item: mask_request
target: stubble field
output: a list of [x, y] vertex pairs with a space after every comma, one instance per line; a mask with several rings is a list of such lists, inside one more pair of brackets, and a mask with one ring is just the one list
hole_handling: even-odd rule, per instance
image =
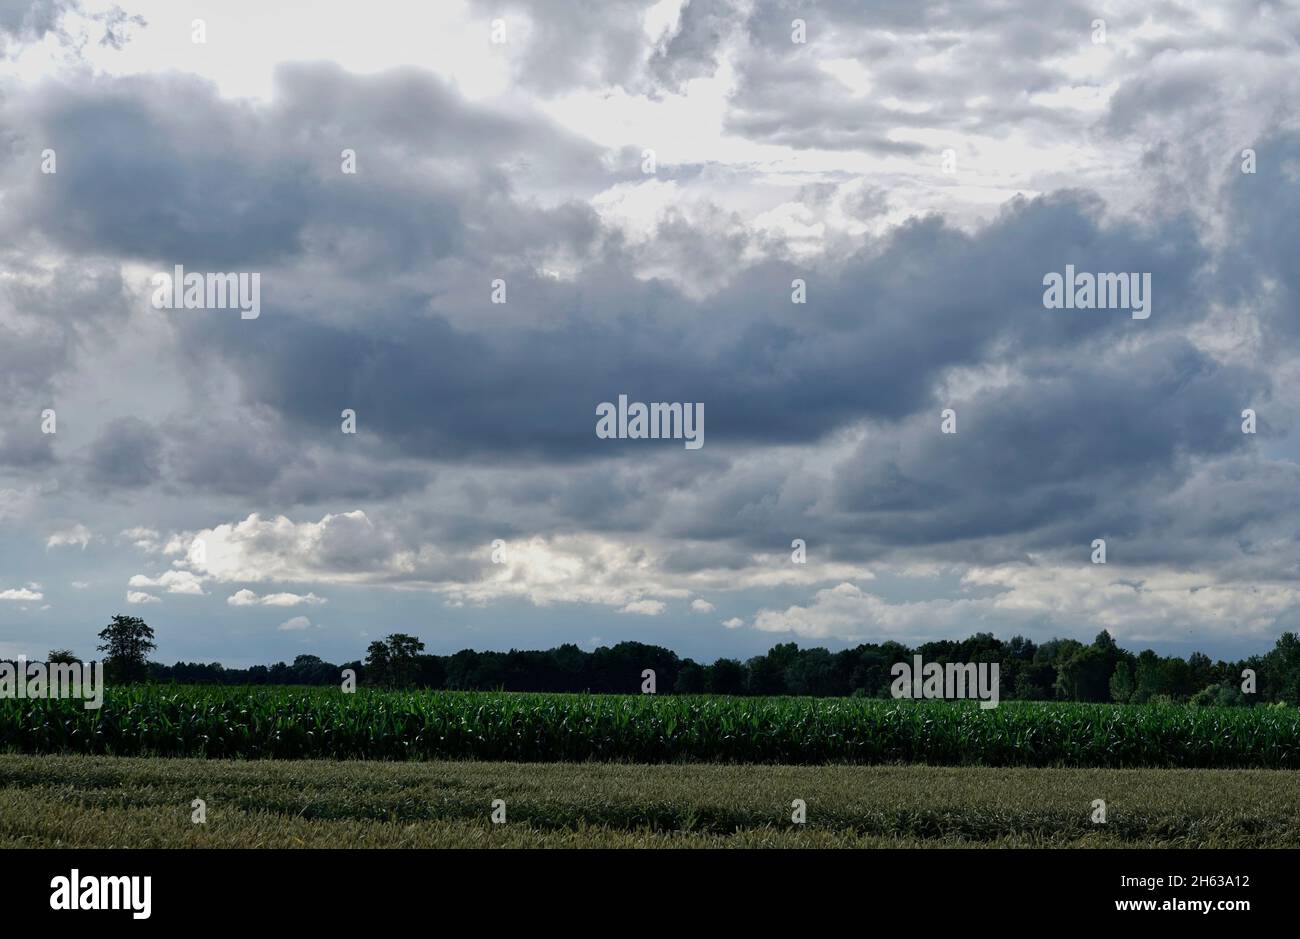
[[[1293, 847], [1300, 843], [1300, 774], [1275, 770], [1071, 769], [909, 766], [802, 766], [594, 763], [261, 761], [5, 755], [0, 757], [0, 847], [962, 847]], [[791, 821], [796, 798], [807, 804], [805, 824]], [[194, 823], [195, 799], [204, 800], [206, 824]], [[495, 800], [504, 801], [504, 824], [491, 821]], [[1106, 823], [1093, 822], [1098, 799], [1106, 801]]]

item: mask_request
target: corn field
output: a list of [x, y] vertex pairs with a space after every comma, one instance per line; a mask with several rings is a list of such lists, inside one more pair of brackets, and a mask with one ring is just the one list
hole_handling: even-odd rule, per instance
[[101, 710], [85, 710], [79, 700], [0, 700], [0, 752], [265, 759], [319, 758], [390, 760], [464, 759], [538, 762], [575, 761], [824, 764], [928, 763], [934, 765], [1255, 768], [1300, 768], [1300, 712], [1293, 708], [1206, 708], [1009, 702], [983, 711], [973, 702], [693, 696], [645, 696], [361, 690], [354, 694], [320, 688], [234, 688], [211, 686], [139, 686], [109, 688]]

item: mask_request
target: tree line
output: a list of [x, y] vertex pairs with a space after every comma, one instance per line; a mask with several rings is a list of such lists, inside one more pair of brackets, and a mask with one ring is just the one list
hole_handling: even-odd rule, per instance
[[[359, 685], [438, 689], [616, 693], [640, 693], [645, 669], [654, 670], [656, 693], [746, 695], [782, 695], [890, 697], [891, 667], [920, 655], [926, 663], [999, 663], [1000, 696], [1004, 700], [1140, 703], [1163, 701], [1230, 706], [1280, 702], [1300, 705], [1300, 636], [1284, 632], [1270, 652], [1231, 662], [1213, 660], [1198, 651], [1186, 657], [1162, 656], [1149, 649], [1135, 653], [1120, 648], [1106, 630], [1089, 645], [1073, 639], [1053, 639], [1039, 644], [1018, 635], [1004, 642], [990, 633], [978, 633], [964, 640], [941, 640], [910, 646], [898, 642], [866, 643], [838, 652], [783, 643], [745, 661], [726, 657], [704, 664], [657, 645], [629, 641], [587, 652], [570, 643], [546, 650], [475, 651], [467, 649], [448, 655], [427, 654], [422, 640], [400, 632], [370, 643], [365, 659], [335, 665], [307, 653], [289, 662], [230, 669], [215, 662], [166, 665], [147, 659], [155, 648], [153, 630], [138, 617], [117, 616], [100, 635], [109, 680], [240, 685], [338, 685], [343, 669], [352, 669]], [[50, 661], [72, 661], [70, 651], [51, 651]]]

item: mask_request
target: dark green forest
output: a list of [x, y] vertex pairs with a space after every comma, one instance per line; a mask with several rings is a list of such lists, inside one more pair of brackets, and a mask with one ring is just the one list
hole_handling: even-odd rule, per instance
[[[1167, 701], [1226, 706], [1281, 702], [1300, 705], [1300, 636], [1284, 632], [1270, 652], [1234, 662], [1214, 661], [1198, 651], [1185, 658], [1124, 650], [1103, 630], [1090, 645], [1071, 639], [1055, 639], [1038, 644], [1019, 636], [1005, 642], [986, 632], [959, 641], [941, 640], [912, 647], [895, 642], [868, 643], [838, 652], [786, 642], [746, 661], [722, 657], [708, 664], [680, 657], [668, 648], [628, 641], [587, 652], [570, 643], [546, 650], [475, 651], [467, 649], [448, 655], [426, 654], [419, 638], [399, 633], [371, 643], [364, 660], [336, 664], [302, 654], [291, 663], [228, 669], [217, 663], [141, 663], [132, 680], [239, 685], [337, 685], [343, 669], [353, 669], [359, 686], [558, 692], [640, 693], [643, 669], [654, 669], [657, 694], [785, 695], [889, 697], [890, 667], [920, 654], [927, 663], [998, 662], [1002, 699], [1134, 703]], [[1254, 672], [1254, 691], [1243, 693], [1243, 671]]]

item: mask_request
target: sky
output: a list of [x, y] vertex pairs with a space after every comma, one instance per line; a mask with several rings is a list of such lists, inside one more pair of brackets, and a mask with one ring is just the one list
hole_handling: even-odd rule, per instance
[[[771, 2], [767, 0], [344, 2], [0, 0], [0, 655], [94, 654], [95, 636], [113, 614], [140, 615], [156, 630], [158, 659], [250, 665], [310, 654], [345, 662], [391, 631], [416, 634], [431, 652], [651, 642], [700, 659], [750, 656], [783, 641], [831, 648], [995, 634], [1090, 639], [1105, 628], [1126, 648], [1245, 657], [1300, 626], [1300, 438], [1294, 417], [1300, 398], [1300, 6], [1264, 0]], [[703, 409], [703, 445], [599, 434], [597, 406], [623, 397]], [[1069, 271], [1149, 276], [1148, 316], [1118, 306], [1055, 308], [1044, 301], [1048, 275]], [[257, 316], [229, 302], [169, 309], [156, 286], [177, 268], [259, 284]]]

